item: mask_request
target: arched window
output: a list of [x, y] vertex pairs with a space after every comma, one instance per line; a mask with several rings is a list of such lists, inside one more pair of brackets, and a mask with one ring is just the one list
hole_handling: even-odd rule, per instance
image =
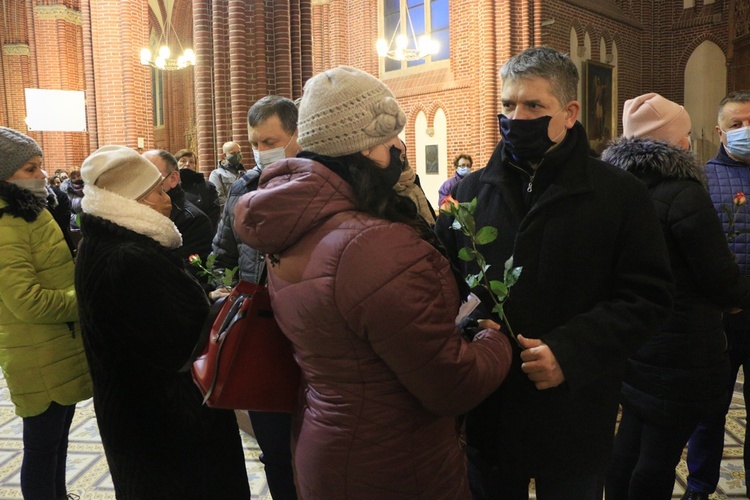
[[409, 46], [414, 47], [415, 39], [417, 40], [424, 35], [429, 36], [439, 44], [437, 53], [415, 61], [401, 61], [385, 58], [383, 67], [386, 72], [404, 69], [449, 59], [450, 51], [449, 0], [382, 0], [382, 29], [383, 27], [382, 38], [390, 43], [396, 36], [405, 35], [409, 40]]

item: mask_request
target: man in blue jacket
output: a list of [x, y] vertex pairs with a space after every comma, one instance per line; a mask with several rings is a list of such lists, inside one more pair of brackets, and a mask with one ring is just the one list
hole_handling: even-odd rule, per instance
[[[490, 266], [487, 272], [491, 280], [503, 279], [503, 263], [511, 256], [523, 270], [506, 303], [505, 313], [519, 339], [510, 373], [500, 389], [469, 414], [467, 421], [471, 482], [475, 499], [527, 499], [530, 479], [535, 478], [537, 499], [600, 500], [604, 473], [611, 450], [625, 360], [661, 325], [671, 307], [672, 277], [663, 235], [646, 186], [631, 175], [590, 157], [586, 132], [577, 119], [581, 108], [577, 100], [578, 71], [568, 56], [546, 46], [527, 49], [506, 62], [502, 69], [502, 113], [499, 118], [502, 139], [485, 168], [467, 175], [453, 191], [459, 203], [476, 199], [476, 227], [493, 226], [499, 230], [497, 239], [479, 248]], [[441, 214], [436, 229], [454, 263], [466, 274], [479, 272], [475, 263], [458, 259], [459, 250], [469, 243], [462, 233], [451, 228], [451, 219]], [[484, 295], [482, 317], [487, 318], [493, 303]]]
[[[728, 219], [721, 206], [731, 207], [738, 192], [750, 195], [750, 90], [730, 92], [719, 104], [717, 129], [721, 143], [717, 155], [706, 163], [705, 171], [707, 175], [709, 192], [715, 207], [728, 231]], [[725, 418], [730, 402], [728, 398], [724, 410], [714, 418], [701, 423], [696, 429], [689, 442], [687, 459], [689, 471], [688, 489], [682, 499], [688, 500], [707, 500], [710, 493], [714, 492], [718, 484], [723, 451]], [[727, 337], [731, 369], [728, 380], [729, 394], [733, 392], [738, 370], [741, 365], [745, 374], [750, 373], [750, 311], [746, 310], [735, 314], [725, 314], [724, 326]], [[750, 276], [750, 235], [741, 232], [750, 230], [750, 216], [745, 208], [740, 207], [734, 220], [734, 230], [740, 234], [728, 237], [730, 250], [735, 254], [741, 271], [745, 276]], [[750, 442], [745, 438], [744, 451], [744, 471], [750, 470]], [[744, 396], [746, 406], [750, 399], [750, 384], [745, 383]]]

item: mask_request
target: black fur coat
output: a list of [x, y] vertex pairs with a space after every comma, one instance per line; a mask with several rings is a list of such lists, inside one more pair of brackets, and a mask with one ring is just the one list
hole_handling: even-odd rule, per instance
[[101, 436], [118, 498], [146, 499], [189, 498], [249, 499], [250, 495], [239, 432], [233, 412], [208, 408], [202, 404], [202, 398], [189, 373], [179, 371], [190, 357], [209, 309], [208, 302], [200, 285], [185, 271], [181, 260], [155, 240], [98, 217], [84, 213], [82, 220], [83, 239], [79, 249], [76, 282], [84, 340], [94, 386], [94, 402]]

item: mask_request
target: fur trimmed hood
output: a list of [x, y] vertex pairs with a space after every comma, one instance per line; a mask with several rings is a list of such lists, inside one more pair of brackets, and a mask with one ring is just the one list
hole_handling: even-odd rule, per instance
[[102, 218], [140, 234], [151, 238], [166, 248], [173, 249], [182, 245], [182, 237], [176, 226], [169, 218], [146, 206], [134, 200], [128, 199], [112, 192], [87, 184], [84, 189], [85, 195], [82, 200], [81, 204], [83, 212]]
[[697, 157], [692, 153], [663, 141], [633, 137], [632, 138], [620, 137], [612, 142], [609, 147], [602, 152], [601, 159], [617, 167], [630, 172], [640, 177], [640, 174], [657, 173], [664, 177], [683, 179], [695, 179], [705, 186], [707, 185], [705, 172]]
[[10, 182], [0, 181], [0, 198], [7, 203], [7, 207], [0, 209], [0, 215], [6, 213], [14, 217], [22, 218], [28, 222], [34, 222], [42, 211], [46, 208], [46, 202], [37, 198], [31, 191], [21, 188]]

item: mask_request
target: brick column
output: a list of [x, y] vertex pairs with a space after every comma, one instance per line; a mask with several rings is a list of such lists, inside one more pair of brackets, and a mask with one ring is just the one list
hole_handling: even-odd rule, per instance
[[90, 25], [96, 27], [91, 34], [91, 48], [93, 57], [94, 83], [96, 114], [103, 119], [97, 129], [96, 144], [101, 145], [116, 144], [137, 148], [137, 137], [143, 137], [147, 148], [153, 143], [153, 125], [150, 68], [140, 64], [139, 52], [142, 47], [148, 46], [149, 15], [147, 2], [122, 2], [118, 0], [89, 0]]
[[81, 6], [82, 28], [83, 42], [82, 40], [84, 76], [86, 93], [86, 111], [89, 146], [92, 152], [99, 148], [98, 137], [98, 119], [96, 111], [96, 89], [94, 77], [91, 18], [89, 4], [89, 0], [81, 0]]
[[[83, 69], [80, 56], [82, 49], [82, 17], [80, 12], [61, 4], [53, 5], [35, 5], [34, 10], [33, 29], [36, 42], [35, 65], [38, 70], [38, 87], [42, 89], [73, 90], [84, 90]], [[45, 165], [48, 171], [53, 171], [59, 168], [70, 170], [79, 166], [88, 154], [88, 139], [85, 133], [77, 132], [42, 132], [45, 161]]]
[[[246, 14], [246, 2], [242, 0], [230, 0], [228, 6], [228, 30], [230, 85], [230, 96], [229, 109], [231, 113], [231, 140], [239, 144], [245, 158], [251, 158], [251, 150], [247, 133], [247, 112], [249, 108], [248, 89], [248, 72], [253, 70], [248, 63], [246, 52], [247, 29], [248, 21]], [[249, 160], [244, 163], [249, 166]]]
[[214, 116], [216, 140], [216, 157], [209, 159], [205, 159], [210, 161], [211, 168], [215, 167], [221, 154], [221, 147], [223, 143], [231, 140], [232, 133], [231, 128], [231, 107], [230, 98], [231, 94], [229, 58], [228, 29], [227, 19], [228, 13], [226, 2], [214, 1], [212, 7], [213, 50], [214, 88]]
[[194, 32], [193, 47], [196, 54], [196, 63], [194, 75], [196, 117], [198, 136], [197, 142], [200, 171], [209, 172], [214, 166], [213, 160], [216, 156], [216, 138], [214, 124], [214, 106], [212, 68], [213, 57], [212, 53], [211, 12], [208, 0], [193, 0], [193, 20]]

